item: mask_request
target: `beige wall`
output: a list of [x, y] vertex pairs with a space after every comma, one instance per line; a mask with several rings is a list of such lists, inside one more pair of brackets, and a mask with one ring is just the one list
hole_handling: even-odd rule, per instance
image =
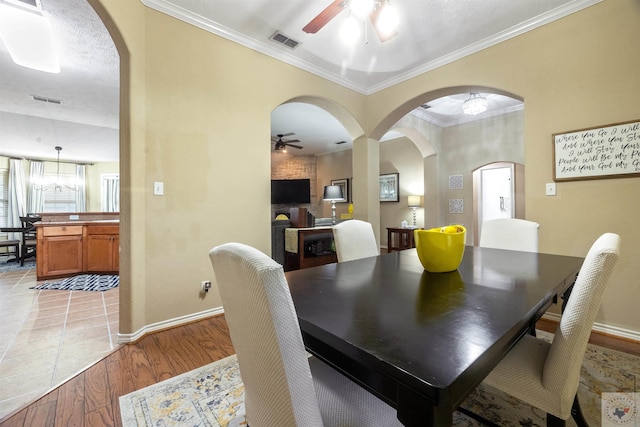
[[[91, 0], [91, 4], [103, 5], [113, 21], [106, 20], [121, 53], [122, 68], [121, 176], [124, 196], [121, 218], [124, 237], [122, 245], [121, 333], [134, 333], [150, 325], [221, 306], [215, 289], [203, 300], [198, 295], [200, 280], [214, 278], [206, 253], [212, 246], [229, 241], [242, 241], [269, 253], [270, 112], [279, 104], [297, 96], [316, 96], [335, 101], [352, 114], [374, 139], [381, 136], [398, 118], [443, 88], [475, 84], [516, 94], [525, 100], [524, 131], [528, 218], [541, 222], [541, 251], [583, 256], [592, 242], [604, 231], [618, 232], [623, 238], [622, 259], [596, 321], [615, 327], [637, 330], [639, 321], [635, 305], [640, 298], [637, 262], [640, 250], [634, 243], [640, 240], [640, 228], [629, 226], [636, 221], [640, 179], [634, 178], [559, 183], [557, 197], [544, 197], [544, 184], [552, 179], [551, 133], [637, 119], [639, 52], [635, 47], [640, 36], [640, 10], [636, 0], [608, 0], [556, 22], [366, 97], [144, 7], [141, 3], [116, 0]], [[164, 181], [166, 196], [152, 196], [152, 181]]]
[[[141, 2], [123, 2], [119, 0], [91, 0], [100, 14], [104, 5], [107, 28], [114, 34], [122, 63], [121, 183], [123, 190], [121, 214], [123, 242], [121, 246], [121, 334], [134, 334], [149, 326], [221, 307], [216, 289], [200, 299], [200, 280], [214, 279], [207, 252], [214, 246], [231, 241], [246, 243], [270, 254], [270, 113], [278, 105], [297, 96], [309, 95], [333, 100], [363, 122], [366, 97], [145, 7]], [[153, 181], [164, 181], [165, 196], [152, 196]]]
[[[338, 152], [317, 157], [318, 186], [317, 190], [319, 195], [318, 205], [317, 207], [318, 217], [327, 218], [331, 217], [331, 203], [322, 201], [324, 186], [330, 185], [332, 180], [337, 180], [346, 179], [351, 180], [353, 176], [352, 159], [352, 149]], [[339, 220], [341, 214], [348, 213], [348, 209], [349, 203], [336, 203], [336, 215]], [[349, 191], [354, 192], [350, 182], [350, 187]]]
[[[413, 142], [404, 137], [383, 142], [380, 145], [380, 174], [399, 173], [399, 202], [380, 202], [380, 244], [384, 247], [388, 246], [387, 238], [387, 227], [400, 227], [402, 221], [406, 221], [411, 225], [413, 221], [412, 216], [412, 209], [408, 208], [408, 195], [424, 195], [424, 166], [422, 157]], [[419, 227], [424, 227], [424, 209], [419, 207], [416, 211], [416, 222]]]

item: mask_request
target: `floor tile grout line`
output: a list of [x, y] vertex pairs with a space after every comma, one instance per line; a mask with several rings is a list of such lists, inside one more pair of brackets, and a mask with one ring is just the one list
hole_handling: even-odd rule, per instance
[[65, 313], [65, 317], [61, 333], [59, 338], [58, 347], [57, 353], [55, 359], [53, 373], [51, 378], [50, 387], [53, 387], [55, 384], [55, 380], [57, 373], [60, 361], [60, 357], [62, 349], [62, 345], [64, 338], [66, 328], [67, 320], [69, 316], [69, 312], [71, 301], [73, 291], [70, 291], [67, 300], [67, 308]]
[[109, 318], [106, 301], [104, 295], [104, 293], [101, 293], [101, 297], [103, 305], [103, 309], [105, 317], [107, 329], [107, 332], [109, 340], [109, 344], [110, 350], [113, 350], [114, 348], [113, 342], [111, 334], [111, 330], [109, 322]]
[[[15, 331], [15, 335], [13, 337], [11, 341], [7, 346], [5, 350], [0, 357], [0, 364], [5, 358], [7, 353], [12, 349], [15, 344], [18, 335], [20, 330], [22, 330], [25, 325], [26, 321], [29, 317], [32, 311], [34, 306], [38, 300], [41, 291], [39, 291], [37, 296], [32, 302], [30, 306], [28, 311], [26, 311], [21, 321], [20, 322], [19, 329]], [[11, 287], [11, 291], [15, 291], [18, 287], [20, 283], [24, 281], [27, 274], [26, 272], [16, 283], [15, 285]]]

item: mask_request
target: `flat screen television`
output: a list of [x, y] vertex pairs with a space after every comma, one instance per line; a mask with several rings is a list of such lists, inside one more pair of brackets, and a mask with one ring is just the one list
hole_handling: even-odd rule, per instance
[[293, 179], [289, 180], [271, 180], [271, 204], [310, 203], [310, 179]]

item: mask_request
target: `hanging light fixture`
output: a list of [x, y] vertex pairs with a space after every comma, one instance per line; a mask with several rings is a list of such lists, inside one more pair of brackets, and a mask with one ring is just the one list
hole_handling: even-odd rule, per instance
[[487, 100], [478, 93], [470, 93], [470, 97], [464, 102], [462, 106], [464, 114], [471, 115], [476, 115], [486, 111], [487, 107]]

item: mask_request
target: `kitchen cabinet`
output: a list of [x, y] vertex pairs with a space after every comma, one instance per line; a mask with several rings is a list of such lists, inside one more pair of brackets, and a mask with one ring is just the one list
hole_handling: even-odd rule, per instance
[[117, 272], [119, 268], [119, 225], [103, 225], [97, 226], [93, 226], [85, 226], [83, 236], [83, 248], [84, 266], [83, 270], [87, 272]]
[[115, 221], [89, 221], [80, 223], [71, 221], [64, 223], [36, 223], [37, 237], [36, 264], [37, 280], [70, 276], [83, 273], [118, 273], [119, 267], [119, 223]]
[[60, 225], [51, 227], [37, 228], [36, 270], [38, 281], [42, 278], [67, 276], [77, 274], [83, 271], [83, 249], [82, 245], [83, 231], [83, 226], [79, 225], [68, 226], [66, 225]]

